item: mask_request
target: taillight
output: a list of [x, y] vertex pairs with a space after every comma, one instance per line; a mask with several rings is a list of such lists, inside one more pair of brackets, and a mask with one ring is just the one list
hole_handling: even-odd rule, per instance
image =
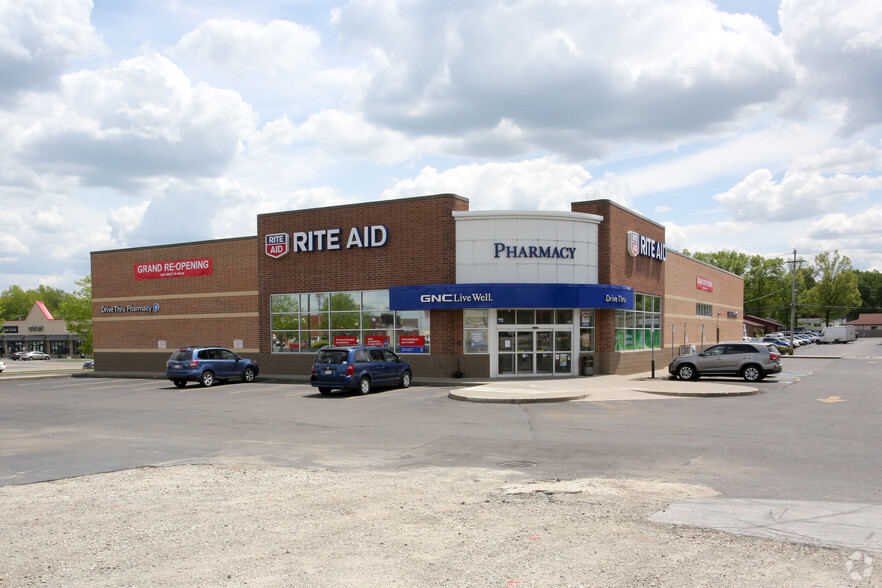
[[770, 355], [770, 360], [776, 360], [780, 358], [780, 354], [778, 353], [771, 352]]
[[346, 369], [346, 376], [350, 376], [354, 375], [354, 365], [352, 364], [347, 364]]
[[189, 368], [196, 368], [199, 362], [198, 360], [191, 360], [188, 364]]

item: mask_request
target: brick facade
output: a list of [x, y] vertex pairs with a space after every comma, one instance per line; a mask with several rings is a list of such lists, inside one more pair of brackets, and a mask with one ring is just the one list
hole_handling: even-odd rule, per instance
[[[269, 300], [271, 294], [381, 289], [391, 286], [421, 284], [451, 284], [456, 282], [455, 223], [452, 212], [468, 210], [468, 200], [457, 195], [443, 194], [389, 201], [266, 214], [258, 216], [258, 240], [263, 248], [266, 234], [335, 229], [342, 229], [341, 238], [343, 246], [351, 228], [383, 225], [388, 230], [388, 242], [384, 246], [290, 253], [277, 259], [263, 253], [259, 255], [257, 275], [260, 293], [260, 316], [269, 317]], [[462, 361], [462, 312], [431, 311], [432, 356], [411, 355], [408, 360], [420, 375], [447, 376], [454, 372], [457, 358]], [[270, 354], [270, 320], [262, 320], [259, 326], [260, 361], [275, 373], [308, 374], [313, 358], [311, 354]]]
[[[258, 235], [251, 237], [92, 253], [94, 341], [97, 372], [162, 375], [170, 351], [182, 345], [217, 345], [232, 348], [258, 361], [262, 373], [307, 377], [313, 358], [311, 353], [271, 353], [270, 295], [374, 290], [397, 286], [456, 284], [456, 223], [452, 212], [469, 210], [469, 200], [451, 193], [407, 199], [264, 214], [257, 216]], [[664, 365], [668, 355], [685, 342], [702, 344], [714, 343], [719, 326], [720, 340], [741, 338], [743, 283], [741, 278], [669, 250], [665, 259], [629, 254], [628, 235], [629, 230], [664, 245], [665, 228], [609, 200], [572, 203], [572, 211], [603, 217], [598, 227], [598, 283], [632, 287], [636, 293], [662, 297], [662, 350], [616, 352], [616, 310], [595, 310], [594, 374], [648, 372], [653, 360]], [[408, 354], [418, 377], [447, 377], [460, 370], [472, 377], [488, 377], [493, 356], [463, 353], [463, 310], [430, 310], [431, 354]], [[292, 250], [277, 259], [266, 254], [265, 236], [340, 229], [340, 249], [303, 251]], [[214, 263], [212, 275], [147, 279], [134, 279], [134, 264], [208, 258]], [[388, 239], [382, 247], [345, 247], [351, 228], [385, 226]], [[697, 304], [711, 305], [714, 317], [697, 316]], [[108, 307], [151, 308], [110, 313]], [[705, 289], [695, 287], [699, 276]]]
[[[668, 256], [669, 264], [666, 276], [666, 300], [664, 338], [668, 358], [672, 351], [677, 354], [681, 345], [695, 345], [700, 350], [719, 341], [741, 340], [743, 336], [743, 278], [687, 256], [671, 251]], [[697, 304], [709, 306], [712, 316], [698, 316]], [[702, 278], [703, 288], [698, 288], [697, 278]]]
[[[162, 373], [171, 350], [186, 345], [217, 345], [232, 348], [240, 341], [242, 354], [258, 353], [259, 345], [258, 293], [255, 278], [258, 248], [255, 237], [98, 252], [91, 255], [94, 350], [97, 371], [132, 373]], [[203, 258], [212, 259], [212, 275], [206, 275], [143, 279], [134, 279], [135, 264], [150, 264]], [[128, 307], [149, 307], [159, 305], [158, 312], [128, 311]], [[109, 312], [113, 307], [124, 311]]]

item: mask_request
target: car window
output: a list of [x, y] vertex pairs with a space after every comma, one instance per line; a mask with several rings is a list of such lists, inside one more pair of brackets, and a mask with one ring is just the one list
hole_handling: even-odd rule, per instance
[[724, 354], [725, 346], [719, 345], [721, 346], [716, 346], [709, 348], [705, 351], [705, 354], [711, 356], [715, 356]]
[[344, 349], [333, 349], [329, 350], [323, 350], [319, 351], [315, 359], [315, 363], [340, 364], [346, 363], [348, 356], [348, 351]]
[[354, 363], [369, 363], [369, 356], [368, 351], [363, 349], [359, 349], [354, 352]]
[[394, 363], [398, 361], [398, 357], [393, 353], [391, 351], [385, 350], [383, 351], [384, 357], [386, 362]]
[[184, 350], [179, 350], [174, 352], [173, 352], [170, 358], [170, 361], [180, 361], [178, 362], [188, 361], [192, 352]]
[[214, 351], [217, 353], [219, 359], [227, 360], [232, 361], [236, 360], [237, 356], [232, 351], [225, 349], [219, 349]]
[[383, 352], [383, 350], [379, 349], [371, 349], [370, 354], [371, 361], [385, 362], [385, 358]]

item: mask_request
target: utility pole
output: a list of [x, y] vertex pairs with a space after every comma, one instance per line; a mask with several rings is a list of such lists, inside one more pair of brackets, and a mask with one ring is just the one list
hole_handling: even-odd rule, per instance
[[795, 248], [793, 251], [793, 262], [784, 262], [792, 265], [791, 269], [792, 277], [792, 298], [791, 305], [790, 328], [789, 342], [791, 349], [794, 349], [793, 339], [795, 328], [796, 290], [796, 274], [797, 264], [803, 262], [803, 260], [797, 260], [797, 252]]

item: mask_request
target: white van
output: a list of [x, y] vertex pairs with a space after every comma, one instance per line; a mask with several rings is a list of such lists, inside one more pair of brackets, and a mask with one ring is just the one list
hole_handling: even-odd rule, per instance
[[819, 336], [818, 343], [848, 343], [856, 340], [856, 334], [854, 325], [841, 325], [839, 326], [829, 326], [824, 328]]

